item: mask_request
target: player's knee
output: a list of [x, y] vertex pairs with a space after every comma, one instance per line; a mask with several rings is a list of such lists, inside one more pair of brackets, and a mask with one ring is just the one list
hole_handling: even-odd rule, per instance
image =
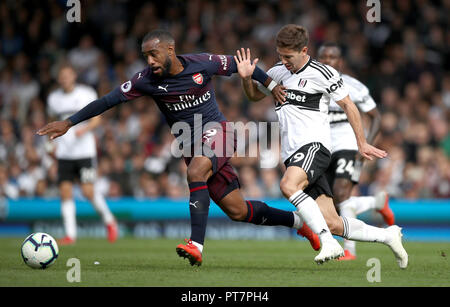
[[345, 187], [335, 185], [333, 188], [333, 199], [335, 204], [339, 204], [346, 200], [350, 197], [349, 189]]
[[208, 178], [207, 177], [208, 171], [201, 167], [188, 167], [187, 172], [187, 178], [188, 182], [206, 182]]
[[94, 199], [94, 192], [90, 190], [86, 190], [88, 191], [82, 191], [83, 196], [89, 200], [89, 201], [93, 201]]
[[246, 219], [247, 215], [247, 214], [246, 210], [242, 209], [238, 209], [231, 211], [227, 212], [228, 217], [232, 220], [235, 221], [243, 221]]
[[84, 183], [86, 184], [82, 184], [81, 188], [83, 196], [92, 201], [94, 197], [94, 188], [93, 184], [89, 183]]
[[280, 189], [285, 198], [289, 199], [289, 198], [299, 190], [298, 185], [290, 180], [285, 178], [282, 178], [281, 182], [280, 180]]
[[63, 201], [64, 200], [72, 199], [72, 186], [73, 185], [69, 184], [62, 183], [59, 188], [60, 192], [60, 195]]

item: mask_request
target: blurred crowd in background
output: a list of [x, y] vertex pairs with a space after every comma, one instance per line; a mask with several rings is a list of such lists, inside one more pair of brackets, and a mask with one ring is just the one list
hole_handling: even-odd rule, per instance
[[[57, 87], [56, 78], [58, 64], [67, 59], [77, 69], [79, 82], [90, 85], [102, 96], [129, 79], [146, 65], [140, 51], [140, 41], [148, 31], [158, 28], [169, 29], [175, 38], [177, 54], [204, 52], [219, 54], [235, 54], [237, 47], [251, 47], [252, 56], [260, 59], [259, 66], [266, 70], [278, 61], [274, 40], [277, 31], [287, 23], [301, 24], [310, 31], [309, 51], [314, 57], [320, 43], [332, 41], [342, 46], [345, 60], [344, 72], [355, 77], [368, 86], [382, 114], [381, 131], [375, 144], [389, 153], [386, 159], [366, 162], [359, 185], [353, 194], [369, 195], [385, 188], [393, 198], [450, 198], [450, 142], [449, 125], [450, 113], [449, 32], [450, 1], [400, 0], [381, 0], [381, 22], [371, 23], [366, 21], [367, 1], [313, 1], [199, 0], [133, 1], [115, 0], [81, 1], [81, 22], [68, 23], [66, 0], [2, 0], [0, 5], [0, 194], [9, 197], [58, 197], [56, 163], [49, 151], [47, 138], [34, 133], [49, 121], [46, 110], [47, 96]], [[170, 146], [173, 140], [167, 124], [151, 98], [140, 98], [130, 103], [123, 104], [104, 113], [101, 127], [95, 131], [98, 142], [98, 180], [96, 187], [109, 198], [127, 196], [143, 198], [168, 197], [188, 197], [184, 160], [171, 156]], [[214, 78], [216, 96], [220, 108], [229, 121], [277, 122], [271, 97], [256, 103], [250, 103], [243, 92], [238, 75]], [[282, 162], [277, 168], [265, 169], [260, 168], [260, 158], [233, 158], [233, 163], [239, 173], [243, 192], [247, 198], [280, 197], [279, 183], [283, 170]], [[255, 146], [256, 139], [248, 146]]]

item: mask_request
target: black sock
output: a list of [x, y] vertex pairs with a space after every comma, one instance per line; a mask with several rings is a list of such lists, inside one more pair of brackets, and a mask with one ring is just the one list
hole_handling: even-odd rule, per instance
[[193, 182], [189, 184], [190, 194], [189, 207], [190, 211], [191, 225], [191, 235], [190, 239], [198, 243], [203, 244], [205, 236], [209, 209], [210, 204], [210, 200], [208, 188], [206, 182]]
[[290, 228], [293, 227], [294, 221], [294, 217], [292, 212], [278, 209], [269, 206], [263, 202], [255, 200], [246, 201], [248, 212], [246, 218], [243, 222], [246, 222], [258, 225], [275, 226], [285, 226]]

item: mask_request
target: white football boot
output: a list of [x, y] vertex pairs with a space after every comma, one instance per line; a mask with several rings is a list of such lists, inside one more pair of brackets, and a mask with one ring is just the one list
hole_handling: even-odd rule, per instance
[[327, 261], [338, 258], [344, 256], [344, 251], [343, 249], [336, 239], [332, 238], [330, 241], [330, 239], [324, 240], [321, 241], [321, 250], [319, 254], [314, 258], [314, 260], [317, 264], [321, 264]]
[[387, 228], [385, 229], [391, 234], [391, 238], [386, 241], [386, 245], [388, 245], [393, 252], [396, 258], [396, 260], [400, 268], [404, 269], [407, 267], [408, 263], [408, 255], [402, 244], [402, 237], [401, 228], [398, 226], [394, 225]]

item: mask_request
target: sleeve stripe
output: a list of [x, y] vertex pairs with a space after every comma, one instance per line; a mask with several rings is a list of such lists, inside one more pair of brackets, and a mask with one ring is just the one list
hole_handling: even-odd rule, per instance
[[322, 63], [318, 62], [314, 60], [313, 59], [313, 63], [317, 66], [320, 67], [326, 71], [330, 76], [331, 78], [334, 75], [328, 67]]
[[310, 66], [312, 67], [310, 68], [313, 68], [317, 70], [328, 80], [333, 76], [331, 75], [332, 76], [328, 75], [328, 74], [324, 69], [317, 65], [311, 62]]
[[328, 72], [331, 77], [335, 74], [327, 67], [328, 66], [324, 64], [315, 60], [313, 60], [313, 63], [317, 65], [317, 66], [322, 68], [326, 70], [326, 72]]
[[322, 64], [324, 63], [318, 63], [324, 68], [326, 68], [324, 69], [328, 72], [332, 75], [333, 75], [333, 74], [329, 68], [328, 69], [327, 65]]

